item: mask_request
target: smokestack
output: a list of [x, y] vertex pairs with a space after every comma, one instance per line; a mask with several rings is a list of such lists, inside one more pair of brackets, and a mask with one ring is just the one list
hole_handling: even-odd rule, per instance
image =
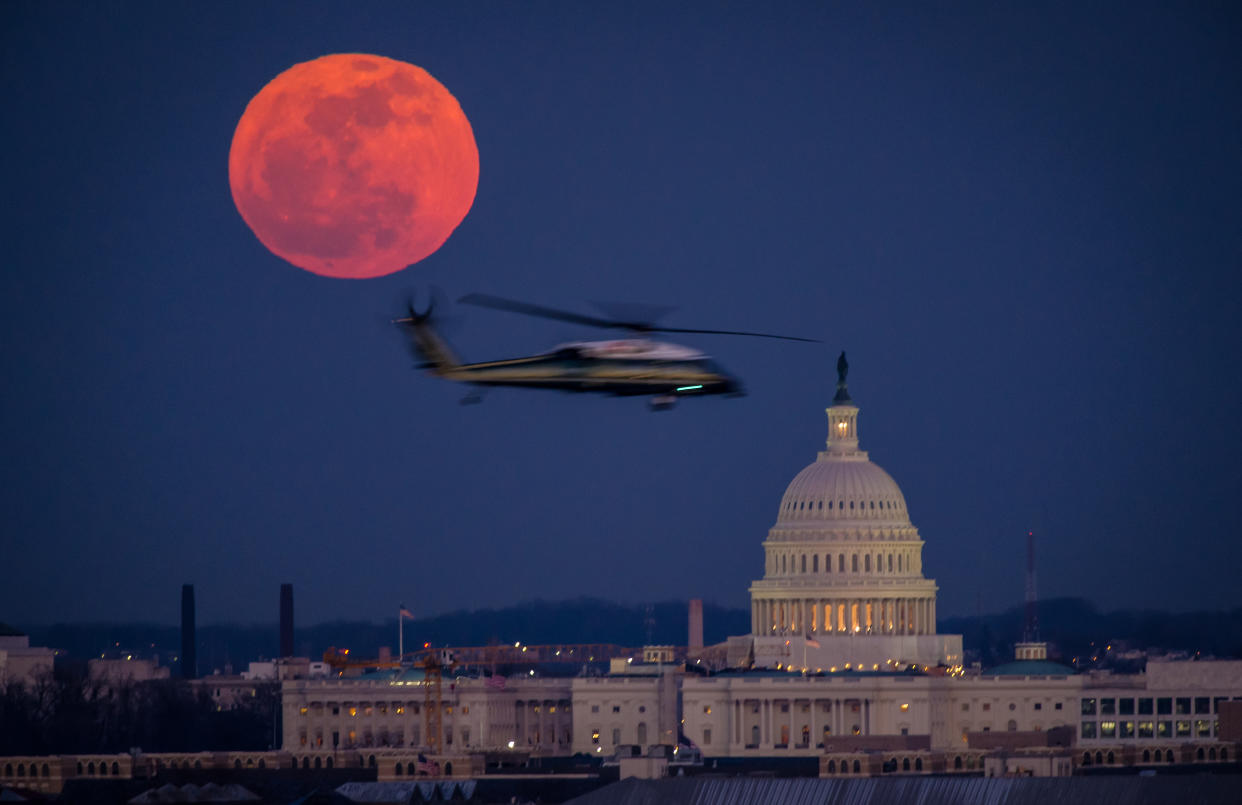
[[289, 583], [283, 583], [280, 588], [280, 609], [279, 654], [281, 658], [293, 657], [294, 652], [293, 621], [293, 586]]
[[181, 676], [185, 679], [197, 679], [196, 644], [195, 608], [194, 588], [192, 584], [183, 584], [181, 602], [181, 639], [182, 643], [180, 660]]
[[703, 646], [703, 600], [698, 598], [689, 600], [688, 631], [688, 648], [692, 651], [701, 650]]
[[1027, 537], [1027, 565], [1025, 589], [1025, 624], [1023, 642], [1033, 643], [1039, 641], [1037, 605], [1035, 559], [1035, 539], [1033, 531], [1029, 531]]

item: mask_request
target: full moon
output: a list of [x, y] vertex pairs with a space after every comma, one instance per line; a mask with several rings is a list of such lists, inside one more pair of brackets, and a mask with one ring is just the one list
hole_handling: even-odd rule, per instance
[[334, 54], [296, 65], [278, 75], [249, 102], [235, 130], [229, 156], [229, 181], [235, 205], [248, 226], [270, 251], [298, 267], [320, 275], [359, 279], [389, 275], [429, 256], [443, 244], [469, 211], [476, 193], [479, 168], [478, 153], [471, 126], [455, 97], [424, 69], [408, 63], [368, 54]]

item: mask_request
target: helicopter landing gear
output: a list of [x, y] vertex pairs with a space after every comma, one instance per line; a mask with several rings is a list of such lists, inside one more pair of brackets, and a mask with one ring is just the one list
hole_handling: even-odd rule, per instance
[[652, 397], [649, 401], [649, 406], [652, 411], [663, 411], [672, 409], [677, 401], [675, 395], [661, 395]]

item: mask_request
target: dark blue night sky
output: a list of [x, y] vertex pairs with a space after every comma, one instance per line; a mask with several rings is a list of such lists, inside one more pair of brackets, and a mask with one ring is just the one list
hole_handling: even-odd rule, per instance
[[[1217, 608], [1242, 604], [1236, 501], [1241, 490], [1242, 26], [1235, 4], [963, 4], [499, 3], [96, 3], [8, 2], [0, 10], [5, 193], [0, 518], [0, 619], [25, 626], [61, 620], [176, 619], [180, 584], [196, 584], [200, 621], [275, 621], [278, 583], [295, 584], [299, 621], [393, 617], [401, 600], [418, 614], [589, 594], [631, 602], [697, 597], [743, 607], [785, 484], [823, 447], [837, 351], [847, 349], [863, 448], [902, 485], [945, 614], [998, 610], [1021, 601], [1025, 531], [1037, 530], [1041, 595], [1083, 595], [1102, 607]], [[288, 66], [333, 52], [369, 52], [422, 65], [455, 95], [473, 124], [481, 164], [477, 201], [447, 245], [420, 265], [383, 279], [348, 282], [308, 274], [268, 253], [235, 211], [227, 180], [231, 134], [250, 97]], [[478, 406], [458, 406], [463, 389], [416, 372], [389, 318], [433, 282], [454, 298], [475, 290], [588, 312], [592, 299], [677, 304], [672, 326], [773, 330], [823, 339], [822, 345], [686, 336], [747, 382], [748, 398], [697, 400], [655, 415], [641, 401], [500, 390]], [[568, 325], [459, 306], [450, 338], [467, 359], [510, 357], [596, 334]]]

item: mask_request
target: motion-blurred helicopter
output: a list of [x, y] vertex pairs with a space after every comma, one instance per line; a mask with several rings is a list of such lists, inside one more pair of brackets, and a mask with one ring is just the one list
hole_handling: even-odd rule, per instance
[[[392, 321], [408, 330], [411, 346], [422, 368], [441, 378], [481, 387], [504, 386], [611, 394], [617, 396], [649, 396], [652, 410], [665, 410], [672, 407], [680, 397], [713, 395], [744, 396], [742, 383], [700, 351], [685, 346], [638, 337], [601, 341], [582, 341], [560, 344], [544, 354], [464, 365], [432, 325], [434, 297], [425, 312], [417, 313], [411, 298], [407, 316]], [[723, 330], [659, 327], [649, 321], [611, 319], [589, 316], [474, 292], [457, 300], [462, 303], [601, 328], [626, 330], [638, 335], [657, 332], [735, 335], [818, 343], [813, 339], [754, 332]], [[462, 400], [463, 404], [478, 403], [482, 393], [475, 391]]]

